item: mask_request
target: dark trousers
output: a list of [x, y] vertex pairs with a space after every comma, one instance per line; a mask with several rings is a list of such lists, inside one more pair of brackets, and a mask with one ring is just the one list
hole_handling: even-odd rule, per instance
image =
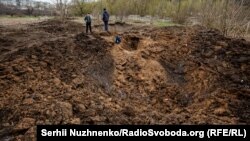
[[108, 31], [108, 21], [104, 21], [104, 25], [105, 31]]
[[92, 22], [87, 22], [86, 25], [86, 32], [87, 34], [89, 29], [92, 34], [91, 23]]

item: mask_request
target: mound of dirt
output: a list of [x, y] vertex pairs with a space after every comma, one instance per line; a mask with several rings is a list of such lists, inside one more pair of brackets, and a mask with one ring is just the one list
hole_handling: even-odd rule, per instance
[[12, 30], [7, 28], [1, 29], [0, 40], [0, 140], [35, 140], [35, 130], [37, 124], [250, 124], [250, 114], [249, 110], [250, 102], [250, 43], [245, 40], [226, 38], [219, 31], [200, 27], [172, 27], [162, 28], [136, 27], [122, 34], [122, 44], [114, 44], [112, 36], [103, 35], [98, 32], [89, 35], [80, 32], [81, 25], [70, 21], [63, 22], [50, 20], [46, 22], [31, 25], [32, 29], [26, 29]]
[[79, 24], [80, 23], [71, 22], [67, 20], [63, 21], [63, 22], [59, 20], [55, 19], [49, 19], [51, 20], [41, 22], [38, 24], [33, 24], [32, 27], [36, 30], [42, 30], [49, 33], [54, 34], [61, 34], [59, 33], [63, 34], [78, 33], [84, 30], [83, 25]]
[[[123, 89], [123, 93], [129, 94], [134, 93], [142, 95], [146, 99], [140, 100], [141, 104], [148, 99], [151, 94], [153, 98], [148, 101], [156, 101], [158, 107], [163, 115], [161, 116], [167, 116], [163, 123], [170, 123], [179, 124], [183, 123], [200, 124], [208, 124], [249, 123], [249, 111], [247, 110], [249, 105], [249, 78], [250, 74], [249, 67], [249, 51], [250, 43], [243, 40], [226, 38], [219, 32], [215, 30], [209, 30], [199, 27], [186, 28], [182, 27], [169, 27], [162, 29], [150, 29], [149, 31], [139, 30], [132, 31], [123, 35], [125, 40], [120, 47], [116, 48], [114, 52], [120, 54], [115, 56], [117, 63], [122, 65], [116, 73], [117, 89]], [[166, 111], [180, 118], [173, 119], [166, 115]], [[130, 34], [137, 32], [141, 33], [136, 36]], [[175, 112], [177, 109], [182, 111]], [[131, 49], [128, 50], [128, 44]]]

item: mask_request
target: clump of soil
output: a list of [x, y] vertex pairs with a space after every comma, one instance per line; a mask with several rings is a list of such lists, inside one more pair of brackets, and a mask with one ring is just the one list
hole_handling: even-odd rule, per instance
[[49, 33], [54, 34], [58, 34], [62, 33], [65, 34], [69, 34], [74, 33], [74, 34], [79, 32], [84, 31], [85, 27], [84, 29], [83, 25], [79, 24], [80, 23], [71, 22], [68, 20], [63, 21], [63, 22], [59, 20], [53, 19], [49, 19], [51, 20], [41, 22], [38, 24], [33, 24], [32, 26], [37, 30], [42, 30]]
[[33, 24], [31, 29], [11, 29], [0, 27], [0, 54], [0, 139], [15, 140], [35, 140], [35, 128], [37, 124], [157, 124], [250, 124], [249, 108], [250, 104], [250, 63], [250, 43], [244, 40], [224, 37], [221, 33], [216, 30], [199, 27], [170, 27], [164, 28], [134, 27], [129, 31], [122, 33], [122, 44], [114, 44], [112, 34], [108, 36], [95, 32], [91, 34], [80, 33], [81, 25], [70, 21], [62, 22], [54, 20], [40, 23]]

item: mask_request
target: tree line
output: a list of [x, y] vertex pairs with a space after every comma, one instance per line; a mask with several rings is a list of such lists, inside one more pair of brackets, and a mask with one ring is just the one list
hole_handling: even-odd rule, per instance
[[48, 3], [42, 2], [30, 0], [0, 0], [0, 15], [11, 15], [22, 16], [26, 15], [31, 16], [42, 16], [49, 15], [47, 16], [55, 15], [54, 11], [52, 7], [53, 6]]
[[172, 19], [172, 21], [176, 23], [183, 24], [187, 23], [191, 16], [198, 19], [197, 20], [203, 25], [210, 28], [215, 28], [219, 29], [226, 35], [240, 36], [249, 33], [250, 23], [250, 0], [100, 0], [92, 2], [88, 2], [85, 0], [73, 0], [71, 7], [71, 14], [74, 15], [80, 16], [87, 13], [92, 13], [96, 15], [100, 14], [100, 12], [104, 7], [108, 9], [111, 14], [115, 16], [122, 21], [124, 17], [131, 15], [136, 15], [143, 16], [148, 15], [152, 17], [165, 18], [167, 17]]
[[[203, 25], [210, 28], [215, 28], [219, 29], [226, 35], [238, 35], [245, 34], [249, 32], [250, 24], [250, 0], [52, 0], [53, 3], [49, 10], [49, 11], [53, 11], [54, 15], [58, 15], [62, 18], [69, 16], [82, 16], [85, 14], [90, 13], [95, 16], [99, 18], [102, 12], [103, 8], [107, 8], [111, 15], [115, 16], [117, 20], [122, 21], [126, 17], [130, 15], [147, 16], [147, 15], [152, 17], [152, 19], [156, 17], [164, 19], [165, 18], [170, 18], [175, 23], [182, 24], [186, 24], [190, 19], [190, 17], [194, 17]], [[26, 12], [31, 15], [37, 8], [33, 5], [27, 5]], [[24, 1], [33, 1], [31, 0], [12, 0], [17, 2], [16, 6]], [[1, 4], [1, 0], [0, 1], [0, 15], [4, 10]]]

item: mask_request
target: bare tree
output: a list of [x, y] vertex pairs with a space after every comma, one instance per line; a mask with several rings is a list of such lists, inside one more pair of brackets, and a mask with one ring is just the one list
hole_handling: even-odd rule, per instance
[[34, 11], [34, 9], [32, 5], [32, 1], [28, 0], [26, 0], [26, 5], [25, 6], [27, 9], [27, 13], [28, 15], [32, 15]]
[[239, 36], [244, 36], [248, 27], [249, 19], [250, 12], [244, 4], [244, 0], [226, 0], [216, 1], [208, 0], [203, 2], [201, 18], [202, 24], [210, 28], [216, 28], [222, 31], [224, 35]]
[[55, 0], [56, 10], [58, 14], [59, 14], [61, 19], [64, 20], [67, 16], [68, 12], [68, 8], [69, 0]]
[[84, 12], [84, 2], [86, 1], [82, 0], [72, 0], [72, 2], [74, 6], [75, 10], [77, 10], [77, 12], [76, 13], [80, 15], [82, 15]]
[[20, 8], [21, 4], [21, 0], [16, 0], [16, 6]]

